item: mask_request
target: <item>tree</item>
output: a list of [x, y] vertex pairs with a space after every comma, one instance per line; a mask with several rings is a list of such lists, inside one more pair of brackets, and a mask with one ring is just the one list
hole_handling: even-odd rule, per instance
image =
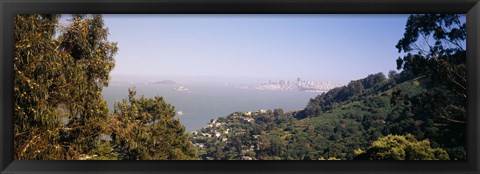
[[355, 159], [380, 160], [448, 160], [449, 157], [446, 151], [440, 148], [431, 148], [429, 140], [418, 141], [413, 135], [407, 134], [406, 136], [396, 135], [389, 135], [385, 137], [380, 138], [372, 143], [370, 147], [364, 152], [358, 148], [355, 152], [358, 156]]
[[390, 70], [388, 74], [388, 78], [391, 79], [393, 79], [397, 77], [398, 75], [398, 73], [396, 71], [392, 70]]
[[63, 88], [67, 90], [67, 96], [61, 102], [61, 108], [66, 111], [68, 122], [60, 133], [62, 143], [65, 144], [68, 151], [67, 158], [77, 159], [77, 155], [87, 154], [97, 146], [98, 139], [102, 132], [103, 122], [105, 122], [108, 116], [108, 107], [102, 95], [102, 87], [108, 86], [109, 74], [114, 66], [114, 56], [118, 49], [115, 43], [107, 41], [108, 32], [104, 25], [103, 20], [101, 15], [73, 15], [70, 25], [63, 28], [64, 32], [59, 37], [59, 54], [63, 57], [62, 61], [64, 68], [64, 74], [67, 85]]
[[[419, 95], [405, 99], [412, 104], [411, 109], [418, 119], [425, 121], [429, 119], [433, 120], [436, 129], [443, 130], [440, 132], [427, 134], [431, 140], [441, 145], [449, 154], [452, 159], [465, 159], [465, 155], [460, 155], [465, 153], [466, 139], [466, 51], [465, 47], [466, 31], [466, 26], [462, 15], [450, 14], [426, 14], [422, 15], [411, 15], [408, 19], [403, 37], [396, 46], [399, 52], [403, 52], [407, 55], [397, 59], [397, 68], [403, 70], [400, 75], [409, 79], [419, 79], [428, 90]], [[432, 128], [432, 126], [424, 128], [427, 129]], [[459, 149], [464, 149], [461, 153]]]
[[60, 15], [41, 15], [31, 14], [29, 15], [16, 15], [14, 21], [14, 38], [15, 42], [14, 55], [14, 71], [15, 75], [14, 84], [14, 150], [15, 148], [14, 158], [18, 160], [27, 159], [62, 159], [63, 151], [58, 141], [59, 127], [60, 127], [59, 114], [55, 107], [60, 103], [60, 99], [65, 94], [61, 87], [66, 84], [62, 75], [61, 71], [63, 67], [60, 61], [61, 59], [56, 48], [58, 44], [53, 38], [56, 33], [56, 26]]
[[274, 108], [273, 113], [276, 118], [282, 116], [284, 113], [283, 109], [279, 108], [276, 109], [275, 110]]
[[422, 15], [411, 15], [408, 19], [403, 38], [399, 40], [396, 46], [399, 52], [403, 52], [407, 54], [402, 58], [397, 58], [397, 69], [403, 69], [403, 74], [408, 74], [413, 77], [419, 77], [424, 76], [431, 79], [433, 84], [440, 89], [440, 93], [448, 92], [456, 95], [455, 100], [446, 101], [450, 103], [436, 111], [436, 117], [448, 122], [465, 124], [466, 116], [466, 51], [465, 47], [466, 31], [466, 24], [461, 21], [461, 15], [453, 14], [428, 14]]
[[358, 95], [364, 92], [365, 89], [363, 85], [360, 81], [353, 81], [348, 84], [346, 89], [348, 89], [348, 90], [352, 96], [354, 95]]
[[16, 15], [15, 20], [15, 56], [14, 61], [15, 79], [14, 83], [15, 101], [15, 130], [14, 140], [16, 154], [14, 159], [81, 159], [85, 156], [91, 156], [90, 152], [97, 147], [98, 138], [102, 130], [102, 125], [108, 115], [108, 109], [102, 95], [102, 87], [108, 85], [109, 73], [114, 65], [113, 57], [117, 50], [116, 44], [107, 40], [108, 32], [104, 27], [101, 15], [74, 15], [70, 23], [63, 26], [58, 22], [60, 15]]
[[371, 74], [364, 78], [357, 81], [360, 81], [365, 89], [367, 89], [371, 88], [381, 82], [385, 81], [386, 79], [385, 75], [382, 73], [380, 72], [376, 74]]
[[192, 144], [188, 140], [188, 136], [185, 132], [185, 128], [180, 122], [175, 116], [175, 110], [173, 106], [169, 104], [161, 97], [157, 96], [152, 99], [142, 97], [138, 99], [135, 97], [136, 93], [136, 89], [129, 89], [128, 101], [126, 100], [116, 103], [114, 112], [114, 116], [111, 121], [112, 135], [111, 133], [112, 143], [115, 150], [119, 155], [119, 160], [181, 160], [196, 159], [196, 152]]

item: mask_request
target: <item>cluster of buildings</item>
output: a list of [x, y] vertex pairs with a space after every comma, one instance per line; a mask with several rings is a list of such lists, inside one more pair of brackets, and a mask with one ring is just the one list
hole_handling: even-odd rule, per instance
[[327, 82], [317, 82], [302, 80], [302, 79], [298, 77], [296, 81], [290, 81], [280, 80], [276, 82], [272, 81], [270, 81], [267, 83], [263, 83], [256, 86], [257, 91], [258, 90], [271, 90], [273, 91], [278, 90], [295, 91], [316, 92], [325, 92], [333, 88], [341, 86], [342, 85], [331, 84], [333, 83]]
[[[248, 123], [255, 122], [255, 117], [260, 114], [265, 114], [273, 111], [265, 109], [261, 109], [254, 112], [251, 111], [247, 112], [239, 112], [233, 113], [226, 117], [219, 119], [214, 119], [207, 125], [203, 129], [192, 132], [194, 141], [192, 142], [194, 146], [203, 149], [207, 148], [207, 145], [203, 142], [198, 142], [194, 139], [201, 138], [214, 138], [223, 142], [227, 142], [232, 135], [239, 135], [247, 132], [244, 130], [240, 130], [232, 131], [231, 127], [234, 122], [241, 121], [239, 122]], [[242, 149], [243, 154], [249, 151], [254, 151], [255, 146], [251, 145], [253, 146], [243, 147], [246, 149]], [[247, 155], [241, 155], [241, 160], [252, 160], [253, 158]], [[259, 135], [254, 135], [254, 138], [258, 138]]]
[[[192, 132], [193, 135], [207, 137], [212, 137], [217, 138], [224, 137], [224, 135], [231, 133], [229, 128], [226, 127], [228, 127], [232, 124], [233, 120], [239, 120], [245, 123], [246, 122], [255, 122], [255, 120], [253, 117], [257, 114], [261, 113], [259, 114], [267, 113], [268, 110], [264, 109], [262, 109], [256, 112], [250, 112], [252, 111], [247, 112], [239, 113], [241, 112], [233, 113], [230, 115], [230, 119], [228, 119], [224, 122], [220, 122], [220, 121], [216, 119], [212, 119], [212, 120], [208, 125], [204, 126], [204, 130], [207, 130], [205, 131], [199, 131], [199, 130]], [[228, 140], [228, 139], [222, 140], [224, 142]], [[239, 132], [234, 133], [237, 134], [241, 132]]]

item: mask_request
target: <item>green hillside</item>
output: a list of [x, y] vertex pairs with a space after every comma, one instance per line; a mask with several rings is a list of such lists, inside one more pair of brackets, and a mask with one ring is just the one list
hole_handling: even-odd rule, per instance
[[422, 78], [407, 79], [399, 74], [393, 74], [387, 79], [383, 74], [379, 73], [350, 83], [346, 86], [333, 89], [311, 100], [305, 109], [300, 111], [283, 113], [281, 109], [270, 110], [263, 112], [245, 113], [239, 112], [214, 120], [204, 128], [195, 132], [190, 139], [200, 151], [200, 156], [204, 159], [257, 159], [261, 160], [270, 159], [290, 159], [294, 160], [301, 159], [311, 160], [324, 159], [341, 159], [348, 160], [361, 158], [360, 152], [368, 150], [372, 142], [390, 134], [399, 135], [406, 135], [411, 134], [415, 139], [428, 141], [431, 149], [440, 148], [447, 151], [451, 159], [465, 159], [464, 144], [464, 130], [454, 129], [458, 125], [442, 124], [432, 116], [424, 113], [433, 113], [433, 111], [420, 110], [428, 107], [429, 103], [415, 103], [416, 100], [432, 90], [429, 86], [430, 79]]

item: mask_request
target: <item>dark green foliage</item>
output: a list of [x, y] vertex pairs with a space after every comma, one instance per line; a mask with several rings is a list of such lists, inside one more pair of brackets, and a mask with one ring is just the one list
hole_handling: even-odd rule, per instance
[[302, 118], [319, 116], [320, 113], [326, 111], [330, 109], [338, 103], [345, 101], [351, 97], [356, 96], [362, 94], [367, 90], [373, 87], [377, 84], [386, 81], [386, 77], [381, 73], [380, 73], [370, 75], [363, 79], [352, 81], [346, 86], [334, 88], [327, 92], [320, 95], [313, 99], [311, 99], [304, 110], [295, 115], [295, 117], [300, 119]]
[[[459, 15], [441, 14], [430, 14], [426, 15], [411, 15], [408, 20], [404, 36], [396, 46], [399, 52], [404, 52], [409, 54], [398, 60], [398, 69], [403, 69], [402, 73], [415, 77], [424, 76], [430, 79], [430, 87], [436, 90], [434, 92], [430, 92], [429, 96], [446, 94], [450, 100], [438, 104], [444, 106], [437, 109], [436, 118], [451, 122], [461, 123], [465, 123], [466, 83], [466, 52], [464, 45], [466, 36], [465, 23], [462, 23]], [[428, 46], [420, 47], [421, 43]], [[457, 115], [453, 115], [449, 113], [460, 113]]]
[[162, 97], [158, 96], [152, 99], [148, 98], [135, 98], [136, 93], [135, 89], [129, 89], [128, 101], [116, 103], [114, 115], [111, 121], [112, 126], [111, 143], [114, 148], [114, 152], [119, 154], [118, 159], [123, 160], [184, 160], [195, 159], [196, 152], [191, 143], [187, 140], [188, 136], [185, 132], [184, 126], [180, 124], [179, 120], [175, 117], [175, 111], [174, 107], [164, 101]]
[[[452, 158], [457, 159], [465, 159], [461, 153], [453, 153], [455, 148], [457, 152], [460, 146], [464, 148], [466, 141], [465, 133], [466, 129], [466, 50], [464, 46], [466, 35], [466, 25], [460, 19], [460, 15], [444, 14], [429, 14], [425, 15], [411, 15], [408, 20], [404, 36], [396, 46], [399, 52], [404, 52], [409, 54], [398, 60], [398, 68], [403, 70], [401, 73], [410, 78], [421, 77], [424, 81], [428, 90], [417, 96], [408, 97], [402, 101], [413, 103], [413, 107], [409, 110], [422, 120], [429, 120], [431, 126], [421, 126], [421, 130], [428, 130], [427, 135], [441, 146], [445, 148]], [[422, 43], [428, 46], [422, 47], [418, 46]]]

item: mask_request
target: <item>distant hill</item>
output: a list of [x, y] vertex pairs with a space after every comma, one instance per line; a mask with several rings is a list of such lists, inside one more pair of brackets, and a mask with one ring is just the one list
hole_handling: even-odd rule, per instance
[[156, 85], [173, 85], [178, 84], [174, 81], [170, 80], [164, 80], [162, 81], [158, 81], [149, 83], [149, 84]]

